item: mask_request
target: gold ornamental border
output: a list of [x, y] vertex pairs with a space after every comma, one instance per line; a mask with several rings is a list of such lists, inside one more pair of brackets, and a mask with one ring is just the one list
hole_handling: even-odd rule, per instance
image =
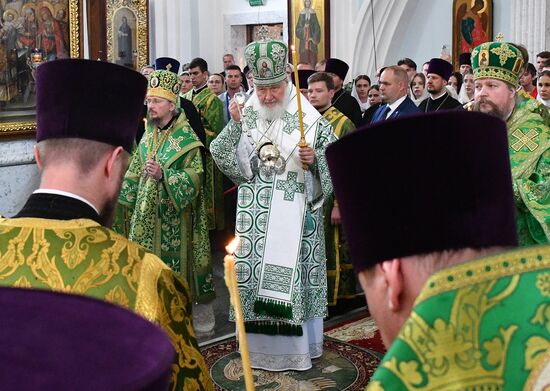
[[[69, 53], [71, 58], [76, 58], [80, 57], [81, 51], [81, 45], [80, 41], [81, 33], [81, 20], [82, 16], [81, 7], [81, 0], [69, 0], [68, 4], [69, 26]], [[4, 122], [0, 123], [0, 139], [14, 139], [33, 134], [36, 130], [36, 119], [28, 121], [10, 122]]]
[[115, 63], [114, 48], [115, 31], [114, 30], [114, 17], [117, 11], [124, 8], [130, 9], [136, 16], [136, 25], [137, 29], [136, 36], [137, 64], [137, 72], [148, 63], [148, 0], [108, 0], [106, 7], [107, 46], [107, 61]]

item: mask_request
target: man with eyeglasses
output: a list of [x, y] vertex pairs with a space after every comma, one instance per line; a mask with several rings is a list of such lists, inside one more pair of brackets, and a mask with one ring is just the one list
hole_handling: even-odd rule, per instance
[[190, 126], [185, 115], [177, 106], [177, 99], [181, 83], [176, 73], [165, 70], [157, 70], [150, 76], [147, 94], [148, 120], [146, 131], [133, 155], [129, 168], [125, 175], [118, 203], [123, 206], [122, 220], [125, 224], [123, 235], [138, 243], [159, 257], [175, 272], [181, 275], [189, 282], [194, 302], [207, 303], [215, 297], [210, 254], [210, 245], [207, 224], [205, 196], [203, 191], [204, 169], [201, 151], [204, 146]]

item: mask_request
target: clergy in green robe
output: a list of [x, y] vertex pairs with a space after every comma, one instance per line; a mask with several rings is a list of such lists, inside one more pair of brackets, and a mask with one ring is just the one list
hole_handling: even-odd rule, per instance
[[[122, 66], [96, 61], [68, 59], [49, 62], [40, 66], [37, 72], [37, 146], [35, 156], [41, 175], [40, 188], [33, 193], [21, 211], [12, 219], [0, 218], [0, 285], [51, 290], [89, 296], [122, 306], [159, 325], [172, 341], [176, 353], [172, 367], [171, 390], [214, 390], [192, 326], [191, 307], [192, 301], [187, 282], [175, 273], [154, 254], [110, 229], [118, 194], [134, 141], [146, 90], [146, 79], [138, 73]], [[108, 346], [97, 347], [109, 355]], [[96, 81], [90, 85], [88, 77]]]
[[[254, 75], [255, 92], [242, 107], [242, 118], [236, 102], [232, 101], [229, 107], [232, 119], [211, 145], [211, 152], [220, 169], [238, 185], [236, 232], [241, 242], [235, 253], [237, 280], [242, 304], [252, 367], [275, 371], [311, 369], [313, 359], [321, 356], [323, 349], [323, 319], [326, 315], [326, 265], [322, 208], [323, 200], [332, 190], [324, 154], [326, 146], [335, 140], [334, 132], [323, 117], [305, 100], [301, 101], [306, 146], [299, 146], [301, 138], [296, 88], [288, 83], [285, 71], [288, 49], [282, 41], [262, 41], [249, 44], [245, 49], [247, 62]], [[270, 72], [261, 71], [264, 63]]]
[[407, 321], [371, 380], [368, 390], [376, 391], [401, 389], [406, 390], [480, 389], [529, 390], [545, 389], [548, 385], [548, 375], [550, 367], [550, 264], [550, 245], [518, 250], [482, 258], [442, 270], [431, 276], [424, 286]]
[[499, 117], [506, 122], [508, 131], [509, 149], [516, 202], [516, 218], [520, 246], [527, 246], [535, 244], [549, 243], [550, 238], [550, 130], [548, 122], [548, 112], [540, 103], [532, 99], [526, 99], [516, 91], [519, 77], [524, 62], [521, 52], [513, 45], [500, 42], [487, 42], [476, 47], [472, 53], [472, 62], [476, 87], [474, 109]]
[[[388, 351], [369, 385], [368, 390], [507, 390], [542, 389], [547, 386], [550, 351], [549, 305], [550, 289], [550, 247], [545, 245], [508, 251], [517, 245], [514, 192], [511, 178], [506, 125], [500, 119], [480, 113], [449, 111], [383, 123], [344, 138], [327, 149], [327, 158], [341, 210], [353, 263], [367, 297], [369, 311], [374, 316]], [[362, 168], [362, 180], [358, 182], [355, 173], [348, 168], [360, 164]], [[381, 146], [391, 146], [391, 155]]]
[[180, 84], [179, 78], [172, 72], [160, 70], [154, 72], [150, 77], [147, 98], [149, 113], [146, 131], [133, 155], [129, 168], [125, 175], [119, 198], [119, 202], [125, 212], [126, 232], [128, 238], [140, 244], [160, 257], [169, 267], [187, 280], [191, 287], [194, 301], [206, 302], [214, 299], [214, 290], [204, 194], [201, 190], [204, 170], [201, 155], [202, 144], [191, 128], [183, 112], [179, 112], [175, 103], [178, 94], [174, 92]]
[[[351, 261], [348, 254], [345, 237], [341, 224], [339, 206], [332, 193], [325, 200], [323, 208], [324, 215], [325, 245], [327, 261], [327, 296], [330, 314], [346, 310], [349, 306], [343, 305], [347, 300], [356, 298], [357, 290], [357, 282]], [[309, 76], [307, 80], [309, 101], [327, 121], [331, 125], [336, 136], [340, 138], [355, 130], [355, 126], [350, 119], [332, 105], [331, 101], [335, 91], [333, 79], [327, 72], [317, 72]]]
[[[191, 61], [189, 70], [194, 88], [186, 93], [185, 98], [192, 101], [197, 108], [202, 120], [206, 134], [206, 143], [205, 147], [210, 151], [210, 144], [222, 130], [224, 126], [223, 108], [223, 104], [211, 90], [207, 87], [208, 75], [208, 69], [206, 61], [201, 58], [196, 58]], [[207, 154], [206, 160], [204, 189], [208, 223], [208, 229], [212, 230], [214, 229], [221, 230], [224, 228], [223, 175], [216, 166], [212, 158], [211, 154]]]

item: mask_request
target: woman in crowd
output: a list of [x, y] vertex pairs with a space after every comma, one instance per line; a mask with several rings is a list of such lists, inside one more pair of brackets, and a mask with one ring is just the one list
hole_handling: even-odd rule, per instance
[[410, 83], [410, 97], [417, 106], [419, 105], [421, 101], [428, 97], [428, 93], [425, 87], [426, 85], [426, 76], [422, 73], [416, 73]]
[[369, 101], [368, 94], [370, 88], [371, 82], [370, 78], [366, 75], [360, 75], [355, 78], [353, 87], [351, 95], [356, 99], [361, 109], [362, 115], [368, 109], [370, 105]]
[[474, 99], [474, 82], [473, 75], [472, 71], [470, 71], [464, 75], [462, 86], [460, 90], [459, 96], [459, 100], [462, 104], [466, 104], [470, 102]]
[[537, 82], [538, 88], [538, 100], [542, 102], [545, 106], [550, 108], [550, 71], [546, 70], [540, 74]]
[[381, 104], [381, 98], [378, 85], [372, 85], [368, 90], [368, 97], [369, 107], [363, 114], [361, 122], [361, 125], [366, 125], [370, 123], [374, 114], [376, 110]]
[[458, 95], [462, 85], [463, 81], [463, 77], [461, 73], [459, 72], [453, 72], [450, 77], [448, 81], [448, 85], [452, 87], [455, 91], [457, 95]]

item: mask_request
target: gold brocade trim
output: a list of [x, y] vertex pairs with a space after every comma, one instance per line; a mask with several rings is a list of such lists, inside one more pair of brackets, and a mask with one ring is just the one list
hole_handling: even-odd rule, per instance
[[69, 21], [70, 56], [72, 58], [79, 58], [80, 56], [80, 0], [69, 0], [68, 9]]
[[[518, 110], [518, 105], [517, 103], [512, 114], [506, 123], [508, 130], [509, 151], [512, 162], [526, 156], [526, 157], [523, 161], [512, 168], [512, 178], [516, 179], [523, 176], [527, 177], [531, 174], [534, 169], [536, 163], [544, 152], [550, 147], [550, 140], [541, 138], [546, 134], [540, 127], [538, 146], [538, 150], [536, 152], [530, 152], [516, 151], [510, 146], [515, 140], [511, 138], [511, 133], [517, 129], [520, 129], [522, 123], [527, 122], [531, 120], [535, 121], [541, 125], [540, 116], [534, 112], [536, 108], [537, 101], [529, 97], [527, 102], [522, 110]], [[531, 172], [526, 173], [527, 168], [531, 170]]]
[[177, 95], [171, 92], [170, 92], [163, 88], [159, 87], [155, 88], [149, 88], [147, 92], [147, 96], [150, 97], [158, 97], [163, 98], [173, 103], [177, 103], [176, 102]]
[[528, 391], [539, 390], [544, 391], [550, 382], [550, 351], [547, 351], [540, 359], [535, 368], [531, 372], [524, 386], [523, 390]]
[[0, 218], [0, 224], [12, 227], [25, 227], [32, 228], [55, 229], [73, 229], [93, 227], [98, 227], [101, 225], [93, 220], [87, 219], [61, 220], [37, 218], [29, 218], [25, 217], [25, 218], [10, 219]]
[[475, 284], [487, 281], [493, 281], [502, 277], [506, 277], [532, 270], [533, 271], [544, 269], [550, 267], [550, 245], [542, 245], [512, 251], [467, 262], [463, 264], [452, 267], [446, 268], [436, 273], [429, 278], [415, 302], [415, 306], [428, 299], [444, 292], [451, 291]]
[[519, 78], [511, 72], [501, 68], [488, 66], [489, 67], [478, 68], [474, 69], [473, 73], [474, 77], [474, 80], [482, 79], [487, 78], [497, 79], [505, 82], [510, 84], [515, 88], [518, 84]]
[[[212, 102], [212, 98], [218, 98], [207, 87], [193, 97], [193, 89], [186, 94], [189, 96], [187, 99], [192, 101], [198, 109], [204, 102], [204, 112], [207, 112]], [[204, 116], [202, 112], [200, 116]]]
[[170, 269], [156, 257], [153, 255], [148, 253], [144, 256], [141, 268], [137, 293], [136, 297], [135, 312], [141, 315], [150, 321], [154, 322], [158, 322], [159, 306], [159, 297], [157, 289], [158, 281], [163, 269]]
[[[174, 196], [172, 191], [172, 187], [166, 181], [166, 186], [164, 187], [173, 206], [179, 214], [182, 212], [180, 205], [176, 200]], [[188, 172], [187, 170], [183, 170], [190, 176], [191, 181], [193, 182], [193, 186], [198, 196], [201, 189], [201, 182], [199, 176], [193, 173]], [[192, 161], [197, 154], [192, 154], [194, 155], [187, 156], [184, 163], [184, 166], [188, 167], [190, 162]], [[190, 200], [190, 205], [192, 202]], [[198, 189], [197, 187], [198, 184]]]
[[165, 162], [164, 167], [168, 168], [183, 155], [188, 152], [195, 148], [199, 148], [203, 146], [202, 142], [198, 141], [194, 141], [184, 146], [181, 150], [176, 153], [169, 159]]
[[340, 285], [340, 254], [339, 245], [340, 241], [339, 234], [339, 226], [335, 225], [333, 229], [334, 234], [333, 237], [335, 253], [335, 270], [336, 274], [335, 279], [333, 296], [334, 297], [330, 298], [329, 304], [333, 304], [333, 305], [337, 303], [339, 287]]

